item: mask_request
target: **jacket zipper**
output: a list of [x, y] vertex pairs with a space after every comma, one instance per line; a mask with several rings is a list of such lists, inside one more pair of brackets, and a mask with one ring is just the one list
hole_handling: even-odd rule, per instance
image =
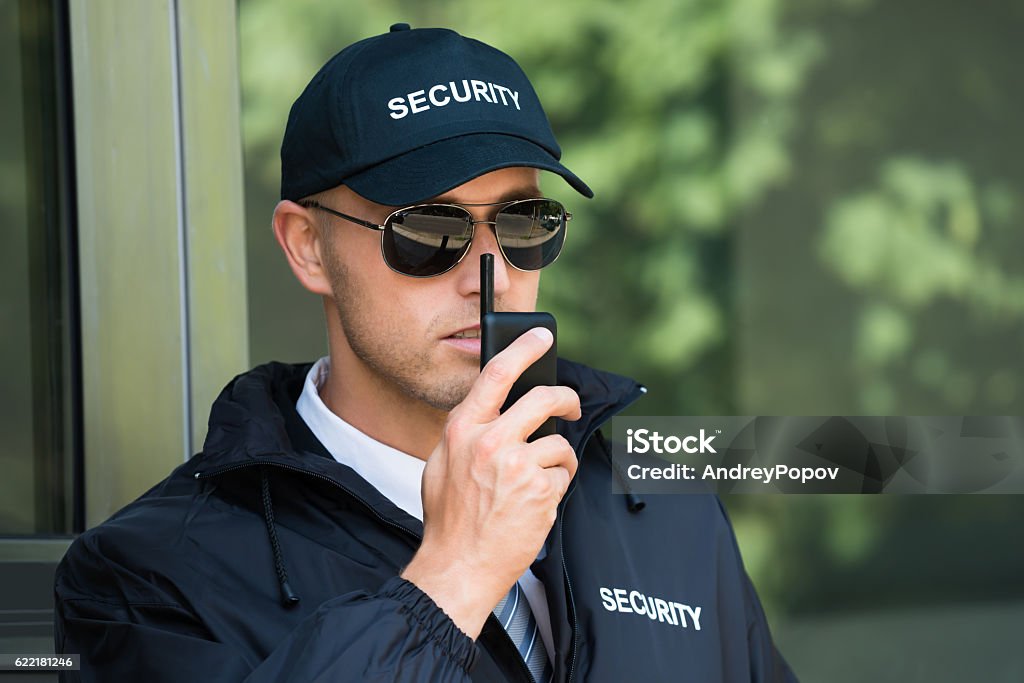
[[[570, 662], [567, 670], [566, 683], [571, 683], [574, 672], [577, 649], [577, 639], [579, 630], [577, 616], [571, 583], [568, 572], [564, 547], [564, 537], [563, 524], [568, 501], [576, 487], [577, 475], [563, 501], [563, 513], [558, 517], [560, 550], [564, 577], [566, 585], [570, 611], [572, 618], [572, 640], [570, 654]], [[630, 405], [646, 392], [645, 388], [641, 387], [625, 399], [611, 408], [606, 417], [598, 421], [591, 427], [582, 441], [580, 452], [582, 453], [589, 441], [600, 427], [604, 425], [610, 419]]]

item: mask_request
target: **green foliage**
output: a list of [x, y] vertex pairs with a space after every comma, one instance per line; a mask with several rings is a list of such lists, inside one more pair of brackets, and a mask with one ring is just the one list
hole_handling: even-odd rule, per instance
[[[982, 327], [1021, 320], [1024, 315], [1024, 277], [1019, 274], [1019, 259], [1010, 257], [1018, 237], [1011, 231], [1017, 212], [1015, 197], [999, 183], [979, 190], [959, 163], [936, 164], [913, 158], [895, 158], [884, 162], [877, 187], [848, 197], [834, 205], [819, 244], [822, 259], [846, 285], [866, 295], [856, 332], [855, 363], [866, 378], [861, 393], [862, 408], [881, 413], [898, 412], [900, 401], [891, 379], [894, 370], [908, 361], [915, 370], [909, 379], [925, 391], [938, 391], [951, 409], [966, 412], [981, 388], [969, 372], [933, 347], [935, 336], [955, 335], [967, 319]], [[993, 374], [993, 398], [1008, 398], [1013, 393], [1012, 366]], [[940, 305], [957, 312], [941, 320], [930, 320], [929, 312]], [[934, 328], [915, 346], [914, 333], [929, 324]]]
[[[1015, 212], [1015, 198], [1007, 190], [995, 186], [980, 194], [962, 168], [954, 164], [931, 165], [916, 159], [896, 159], [885, 162], [878, 188], [846, 199], [834, 208], [822, 240], [823, 259], [852, 287], [884, 295], [911, 309], [919, 309], [941, 298], [971, 305], [990, 315], [1012, 315], [1024, 312], [1024, 278], [1018, 277], [984, 251], [979, 252], [983, 216], [989, 219], [990, 229], [996, 231], [1009, 224]], [[985, 195], [1001, 212], [993, 217], [980, 200]], [[985, 241], [987, 249], [998, 249], [998, 233]]]

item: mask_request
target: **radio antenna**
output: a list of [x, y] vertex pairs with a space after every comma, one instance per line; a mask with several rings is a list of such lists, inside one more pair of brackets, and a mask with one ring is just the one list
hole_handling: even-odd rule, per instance
[[480, 302], [481, 318], [485, 315], [493, 312], [494, 302], [494, 265], [493, 254], [489, 253], [481, 254], [480, 261]]

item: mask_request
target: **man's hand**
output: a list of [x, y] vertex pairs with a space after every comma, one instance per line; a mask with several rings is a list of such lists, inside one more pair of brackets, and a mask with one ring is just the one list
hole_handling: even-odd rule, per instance
[[538, 328], [528, 331], [489, 361], [464, 400], [450, 412], [441, 440], [427, 461], [423, 476], [424, 539], [419, 550], [402, 575], [430, 596], [466, 634], [475, 640], [491, 610], [535, 559], [556, 518], [557, 507], [578, 467], [575, 453], [563, 436], [554, 434], [527, 444], [526, 439], [551, 415], [575, 421], [581, 417], [579, 397], [571, 388], [560, 386], [535, 387], [502, 414], [498, 413], [516, 379], [551, 346], [553, 339], [548, 329]]

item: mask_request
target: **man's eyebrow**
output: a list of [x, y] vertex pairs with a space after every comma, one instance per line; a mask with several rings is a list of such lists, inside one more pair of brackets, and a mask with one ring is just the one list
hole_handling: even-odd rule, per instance
[[[494, 203], [499, 203], [523, 199], [539, 198], [542, 196], [538, 186], [529, 186], [508, 191], [499, 197]], [[444, 194], [426, 201], [426, 203], [460, 204], [473, 205], [470, 203], [459, 202], [456, 197], [449, 194]]]

